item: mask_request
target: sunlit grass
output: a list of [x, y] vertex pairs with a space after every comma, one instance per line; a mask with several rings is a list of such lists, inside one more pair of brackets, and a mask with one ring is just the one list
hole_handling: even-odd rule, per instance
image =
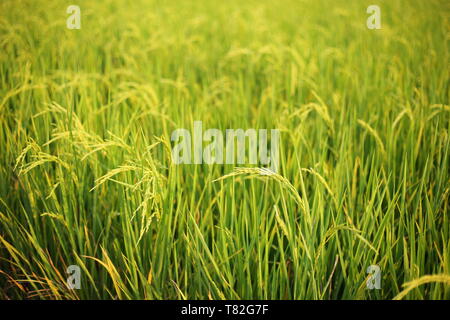
[[[446, 1], [327, 1], [323, 0], [241, 1], [76, 1], [81, 8], [82, 30], [66, 29], [66, 9], [72, 1], [2, 0], [0, 10], [0, 298], [87, 299], [450, 299], [449, 193], [450, 189], [449, 89], [448, 72], [449, 8]], [[225, 165], [175, 165], [171, 160], [171, 131], [191, 127], [196, 119], [209, 128], [281, 129], [280, 172], [270, 175], [258, 167]], [[368, 30], [366, 9], [369, 4], [381, 5], [382, 30]], [[367, 268], [371, 265], [381, 266], [382, 290], [366, 290]], [[68, 290], [66, 283], [68, 265], [81, 266], [81, 290]]]

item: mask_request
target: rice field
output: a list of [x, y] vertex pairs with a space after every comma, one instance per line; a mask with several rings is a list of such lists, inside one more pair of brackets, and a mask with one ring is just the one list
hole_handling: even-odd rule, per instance
[[[446, 0], [347, 1], [293, 0], [93, 1], [2, 0], [0, 10], [0, 299], [442, 299], [450, 299], [450, 225], [449, 220], [450, 158], [449, 54], [450, 6]], [[269, 175], [259, 164], [175, 164], [172, 155], [172, 133], [179, 128], [193, 129], [194, 121], [202, 121], [204, 128], [278, 129], [280, 133], [279, 170]], [[368, 5], [380, 6], [381, 29], [368, 29]], [[81, 29], [68, 29], [69, 5], [80, 6]], [[78, 290], [68, 286], [69, 266], [78, 266], [81, 276]], [[378, 285], [370, 287], [372, 266], [377, 266]]]

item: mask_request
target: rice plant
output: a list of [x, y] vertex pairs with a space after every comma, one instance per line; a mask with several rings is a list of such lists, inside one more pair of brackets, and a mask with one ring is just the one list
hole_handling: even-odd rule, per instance
[[[198, 0], [192, 1], [114, 0], [86, 1], [2, 0], [0, 8], [0, 299], [450, 299], [450, 249], [449, 194], [450, 190], [449, 5], [445, 0], [348, 1], [304, 0]], [[224, 132], [228, 128], [276, 129], [280, 130], [279, 171], [273, 172], [257, 164], [174, 164], [172, 132], [180, 128], [192, 129], [195, 120]], [[366, 8], [374, 3], [381, 8], [381, 29], [368, 29]], [[81, 28], [67, 28], [68, 6], [80, 7]], [[67, 286], [69, 266], [79, 266], [81, 277], [79, 290]], [[381, 288], [368, 289], [369, 266], [379, 266]]]

